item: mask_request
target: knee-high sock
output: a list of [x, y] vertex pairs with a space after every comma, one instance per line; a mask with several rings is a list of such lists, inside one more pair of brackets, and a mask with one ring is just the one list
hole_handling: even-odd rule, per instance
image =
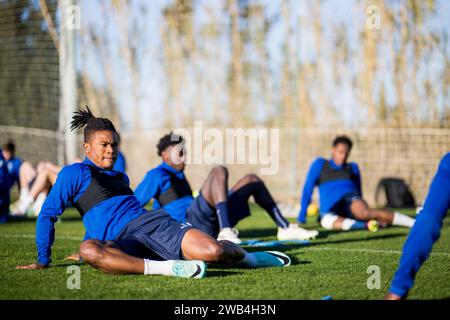
[[392, 224], [395, 226], [400, 226], [412, 228], [416, 220], [406, 215], [399, 212], [395, 212]]
[[226, 228], [230, 228], [231, 226], [230, 220], [229, 219], [227, 202], [225, 200], [224, 202], [218, 203], [216, 206], [216, 210], [219, 222], [219, 225], [220, 229]]
[[413, 284], [416, 274], [425, 260], [427, 259], [432, 249], [434, 242], [438, 240], [443, 219], [445, 218], [447, 211], [450, 207], [450, 152], [442, 159], [437, 172], [432, 182], [423, 208], [410, 232], [404, 245], [399, 267], [395, 274], [389, 291], [401, 297], [405, 297]]
[[286, 228], [289, 226], [289, 222], [282, 216], [281, 212], [263, 182], [257, 181], [259, 182], [253, 182], [238, 190], [245, 189], [241, 191], [247, 192], [249, 195], [253, 195], [255, 202], [269, 214], [269, 215], [279, 227]]

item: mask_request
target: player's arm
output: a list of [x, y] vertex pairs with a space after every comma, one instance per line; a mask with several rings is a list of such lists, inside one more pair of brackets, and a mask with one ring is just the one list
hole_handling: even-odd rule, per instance
[[135, 195], [139, 202], [143, 208], [150, 200], [156, 196], [160, 188], [160, 177], [155, 170], [150, 170], [145, 176], [141, 183], [137, 187], [135, 191]]
[[38, 217], [36, 227], [36, 245], [38, 253], [38, 261], [32, 264], [23, 266], [18, 266], [17, 269], [39, 269], [46, 268], [51, 262], [51, 248], [54, 241], [55, 231], [54, 226], [58, 216], [62, 215], [70, 200], [73, 200], [79, 189], [83, 178], [82, 170], [80, 166], [70, 166], [61, 170], [56, 181], [43, 205]]
[[416, 275], [423, 263], [428, 258], [434, 243], [439, 239], [442, 222], [446, 216], [447, 212], [450, 208], [450, 153], [448, 153], [441, 162], [432, 182], [422, 210], [418, 216], [414, 225], [410, 232], [404, 245], [398, 269], [392, 281], [388, 294], [384, 299], [394, 299], [405, 298], [413, 284]]
[[300, 203], [301, 207], [299, 214], [298, 219], [297, 219], [299, 223], [306, 223], [306, 218], [307, 209], [311, 201], [312, 195], [316, 184], [319, 178], [321, 169], [322, 169], [324, 161], [323, 159], [317, 159], [312, 164], [309, 171], [304, 185]]

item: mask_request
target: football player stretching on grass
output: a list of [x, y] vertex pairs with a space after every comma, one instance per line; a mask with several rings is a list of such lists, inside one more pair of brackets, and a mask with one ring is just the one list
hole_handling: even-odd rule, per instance
[[399, 212], [393, 212], [383, 209], [370, 209], [368, 205], [362, 197], [361, 180], [359, 169], [356, 163], [346, 163], [352, 148], [352, 142], [347, 136], [337, 136], [333, 142], [331, 151], [332, 155], [331, 159], [327, 160], [323, 158], [316, 159], [311, 166], [303, 189], [303, 193], [301, 199], [301, 209], [298, 218], [299, 223], [306, 223], [306, 218], [307, 208], [310, 203], [314, 187], [318, 185], [320, 200], [320, 213], [319, 218], [322, 227], [329, 230], [333, 229], [338, 230], [348, 230], [367, 229], [373, 231], [378, 230], [378, 223], [412, 228], [415, 220]]
[[163, 161], [159, 166], [149, 171], [136, 189], [135, 195], [143, 207], [153, 198], [154, 200], [153, 208], [162, 208], [178, 221], [191, 223], [191, 225], [220, 240], [227, 240], [237, 243], [241, 243], [237, 230], [233, 227], [241, 220], [250, 215], [250, 209], [248, 205], [248, 199], [252, 196], [257, 204], [265, 210], [278, 227], [277, 236], [279, 240], [302, 240], [311, 239], [317, 236], [319, 232], [303, 229], [294, 224], [290, 224], [282, 215], [278, 207], [261, 178], [254, 174], [249, 174], [243, 177], [229, 190], [228, 185], [228, 169], [223, 166], [218, 166], [212, 169], [203, 184], [198, 196], [194, 198], [188, 181], [184, 173], [186, 156], [183, 137], [171, 132], [161, 138], [157, 146], [158, 154]]
[[442, 159], [436, 174], [432, 182], [422, 210], [420, 211], [415, 223], [407, 238], [403, 248], [403, 252], [398, 269], [393, 279], [388, 293], [385, 297], [386, 300], [398, 300], [406, 298], [410, 289], [412, 288], [415, 277], [420, 268], [431, 252], [433, 244], [437, 241], [440, 236], [440, 228], [450, 206], [450, 153], [447, 153]]
[[248, 253], [237, 245], [228, 241], [218, 241], [201, 231], [187, 224], [180, 223], [174, 220], [162, 209], [149, 212], [142, 208], [129, 186], [129, 179], [125, 174], [112, 170], [118, 154], [118, 140], [116, 131], [110, 120], [103, 118], [95, 118], [88, 108], [74, 113], [71, 130], [84, 127], [84, 149], [86, 156], [83, 162], [64, 167], [59, 173], [55, 184], [49, 194], [37, 219], [36, 232], [36, 242], [38, 253], [38, 262], [28, 265], [16, 267], [20, 269], [42, 269], [48, 267], [51, 262], [51, 248], [55, 235], [54, 223], [63, 212], [70, 202], [74, 203], [82, 218], [89, 239], [81, 244], [79, 252], [84, 262], [104, 272], [112, 274], [156, 274], [183, 277], [199, 278], [204, 276], [206, 268], [205, 261], [224, 265], [250, 268], [275, 266], [280, 267], [290, 265], [290, 257], [280, 252], [262, 252]]

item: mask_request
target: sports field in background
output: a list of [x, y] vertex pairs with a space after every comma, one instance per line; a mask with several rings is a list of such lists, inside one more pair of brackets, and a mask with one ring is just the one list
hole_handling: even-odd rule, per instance
[[[381, 299], [386, 292], [398, 263], [403, 242], [405, 241], [408, 229], [394, 227], [383, 229], [375, 233], [359, 231], [349, 232], [330, 232], [322, 229], [318, 239], [312, 241], [309, 246], [292, 246], [274, 248], [285, 252], [293, 258], [293, 265], [287, 268], [247, 269], [226, 269], [209, 267], [205, 279], [186, 279], [158, 276], [129, 275], [121, 276], [107, 275], [86, 265], [81, 265], [81, 289], [67, 289], [67, 280], [70, 275], [67, 271], [68, 266], [73, 264], [63, 258], [76, 251], [84, 234], [84, 230], [80, 218], [74, 210], [67, 210], [62, 217], [62, 222], [56, 224], [56, 239], [53, 248], [53, 262], [51, 268], [41, 271], [15, 270], [15, 265], [30, 263], [36, 259], [35, 238], [35, 220], [19, 221], [0, 225], [0, 299], [251, 299], [320, 299], [325, 296], [331, 296], [335, 299]], [[450, 216], [444, 220], [441, 237], [434, 247], [430, 259], [426, 261], [419, 273], [414, 287], [410, 294], [409, 299], [450, 299]], [[240, 235], [243, 240], [252, 239], [275, 240], [276, 230], [271, 220], [258, 208], [252, 207], [253, 215], [239, 224]], [[369, 290], [367, 286], [367, 280], [372, 274], [367, 273], [368, 267], [373, 265], [379, 266], [381, 273], [381, 288]], [[319, 228], [314, 216], [309, 217], [307, 228]], [[261, 250], [247, 247], [251, 250]], [[413, 211], [407, 213], [414, 215]]]

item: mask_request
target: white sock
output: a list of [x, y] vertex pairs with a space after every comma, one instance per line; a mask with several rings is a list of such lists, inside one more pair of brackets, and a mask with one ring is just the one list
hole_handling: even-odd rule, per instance
[[342, 222], [342, 230], [346, 231], [351, 230], [352, 227], [357, 221], [353, 219], [347, 218], [345, 218]]
[[334, 223], [338, 218], [338, 216], [334, 214], [325, 214], [322, 218], [320, 222], [322, 227], [327, 230], [332, 230], [333, 228]]
[[256, 257], [251, 253], [247, 252], [245, 252], [245, 254], [244, 258], [240, 261], [236, 263], [238, 265], [242, 267], [253, 268], [255, 268], [256, 267], [258, 262]]
[[19, 200], [23, 201], [23, 200], [28, 198], [29, 196], [29, 189], [25, 188], [22, 188], [20, 191], [20, 193]]
[[397, 212], [395, 212], [392, 224], [395, 226], [400, 226], [412, 228], [416, 220], [404, 214]]
[[173, 275], [174, 273], [172, 269], [174, 262], [174, 260], [161, 261], [157, 261], [148, 259], [144, 259], [144, 274], [147, 275]]

